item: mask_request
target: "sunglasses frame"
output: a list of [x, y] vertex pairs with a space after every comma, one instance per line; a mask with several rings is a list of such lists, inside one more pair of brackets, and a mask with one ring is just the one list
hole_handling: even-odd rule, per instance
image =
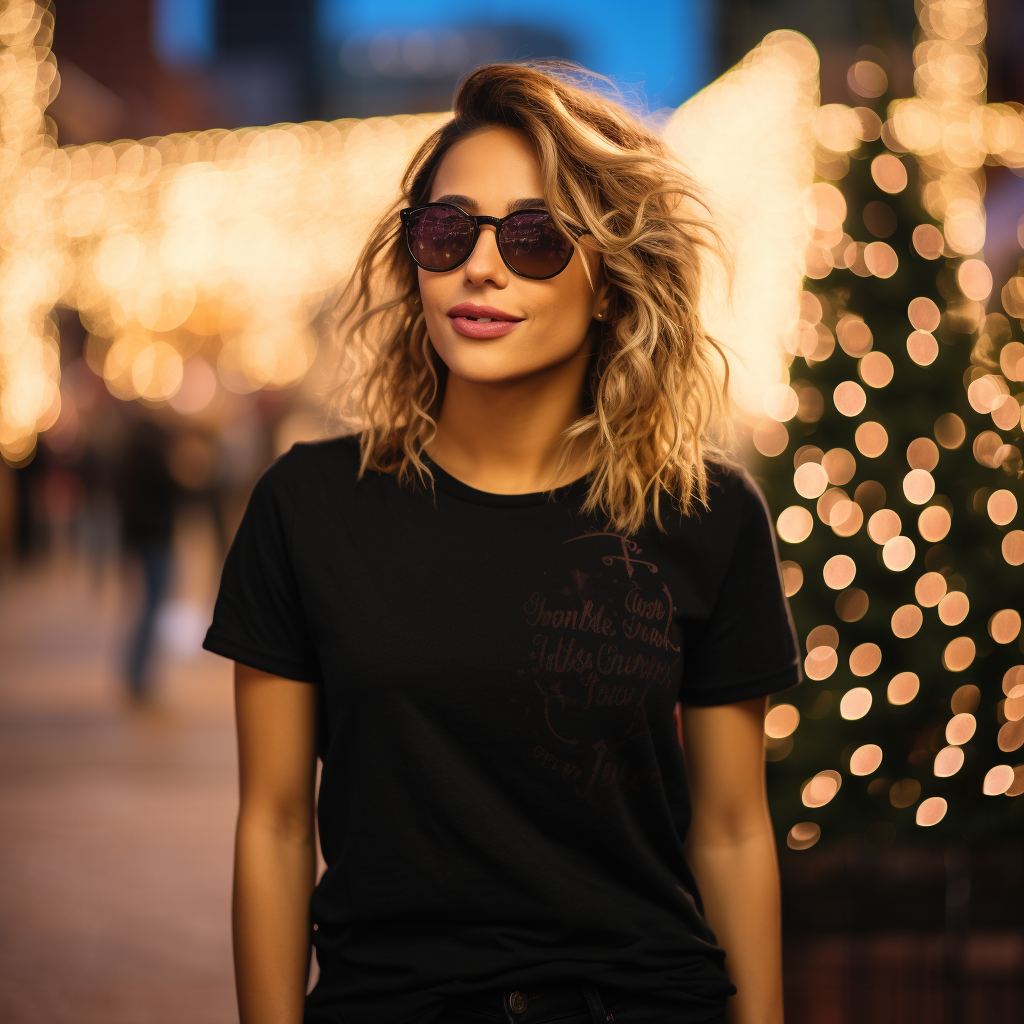
[[[577, 247], [570, 241], [570, 252], [564, 265], [553, 273], [542, 277], [536, 277], [524, 274], [512, 267], [505, 255], [500, 242], [500, 231], [505, 222], [516, 216], [529, 213], [540, 213], [550, 218], [550, 210], [535, 208], [517, 210], [501, 218], [485, 215], [471, 215], [452, 203], [426, 203], [399, 211], [407, 248], [415, 264], [426, 272], [439, 273], [446, 273], [461, 266], [470, 258], [479, 240], [481, 225], [490, 225], [494, 227], [497, 248], [505, 266], [514, 274], [527, 280], [548, 280], [563, 272], [569, 265]], [[427, 267], [420, 263], [413, 251], [409, 233], [409, 228], [414, 214], [426, 209], [440, 207], [455, 210], [474, 223], [474, 233], [472, 241], [465, 257], [450, 268], [440, 269]], [[582, 229], [576, 237], [588, 233], [587, 229]]]

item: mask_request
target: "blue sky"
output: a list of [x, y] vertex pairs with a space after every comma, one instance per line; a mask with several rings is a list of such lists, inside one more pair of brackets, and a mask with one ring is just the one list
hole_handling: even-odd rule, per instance
[[[319, 30], [324, 40], [339, 40], [351, 32], [396, 31], [474, 24], [529, 23], [572, 39], [576, 57], [586, 66], [621, 83], [642, 88], [650, 107], [675, 106], [707, 84], [713, 75], [713, 0], [645, 0], [640, 4], [624, 0], [319, 0]], [[155, 0], [154, 39], [158, 53], [171, 63], [201, 62], [212, 57], [212, 0]]]

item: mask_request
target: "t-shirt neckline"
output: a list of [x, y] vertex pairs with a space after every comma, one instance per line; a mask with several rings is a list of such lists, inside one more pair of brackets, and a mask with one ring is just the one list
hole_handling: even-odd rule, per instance
[[459, 499], [477, 504], [494, 507], [513, 508], [541, 505], [559, 501], [577, 494], [583, 495], [587, 487], [590, 474], [579, 477], [569, 483], [547, 491], [505, 494], [486, 491], [475, 488], [451, 475], [430, 458], [425, 451], [421, 451], [421, 457], [431, 471], [437, 488]]

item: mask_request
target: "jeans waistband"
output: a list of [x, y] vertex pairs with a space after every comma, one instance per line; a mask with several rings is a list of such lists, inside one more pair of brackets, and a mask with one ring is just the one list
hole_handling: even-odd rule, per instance
[[531, 986], [463, 998], [450, 1006], [448, 1013], [438, 1018], [438, 1024], [443, 1024], [449, 1017], [456, 1021], [459, 1009], [471, 1014], [485, 1014], [504, 1024], [529, 1024], [563, 1014], [587, 1015], [594, 1024], [609, 1024], [615, 1019], [606, 1009], [600, 992], [592, 984], [571, 984], [549, 985], [538, 988]]

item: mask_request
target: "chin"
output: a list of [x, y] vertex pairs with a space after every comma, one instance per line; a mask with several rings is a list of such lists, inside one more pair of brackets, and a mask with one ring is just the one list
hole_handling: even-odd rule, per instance
[[497, 384], [522, 379], [547, 369], [554, 364], [546, 360], [526, 360], [517, 358], [507, 351], [502, 352], [496, 346], [485, 348], [487, 343], [476, 342], [466, 346], [456, 345], [438, 353], [452, 375], [470, 383]]

